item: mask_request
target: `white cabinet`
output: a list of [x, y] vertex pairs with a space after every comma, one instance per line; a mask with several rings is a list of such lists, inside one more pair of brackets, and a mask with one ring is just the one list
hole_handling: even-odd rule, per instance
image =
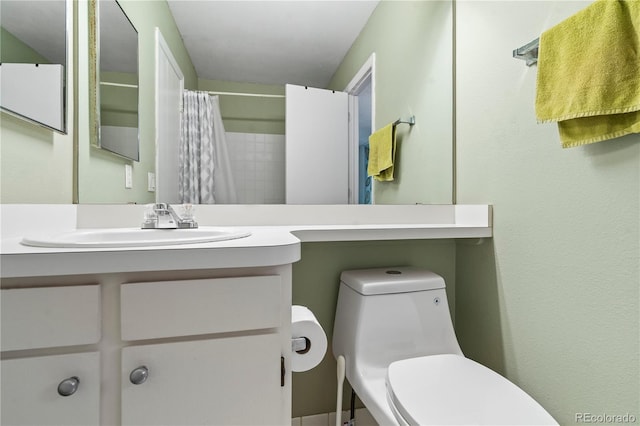
[[2, 289], [0, 298], [1, 303], [2, 351], [66, 346], [97, 343], [100, 339], [100, 290], [98, 285], [81, 285], [81, 286]]
[[[77, 425], [86, 426], [99, 424], [100, 366], [98, 352], [2, 360], [1, 365], [2, 372], [1, 379], [1, 425]], [[73, 392], [70, 396], [59, 395], [58, 386], [65, 380], [77, 380], [77, 386], [74, 391], [70, 386], [66, 392]]]
[[[100, 293], [98, 285], [79, 285], [81, 286], [1, 289], [1, 314], [3, 359], [1, 363], [1, 425], [99, 425], [100, 383], [100, 369], [99, 352], [79, 351], [77, 346], [96, 344], [100, 339]], [[50, 355], [47, 348], [55, 348], [60, 355]], [[17, 357], [7, 351], [19, 351], [25, 357]]]
[[[180, 279], [191, 275], [188, 271], [170, 274], [174, 279], [141, 282], [141, 278], [159, 278], [160, 274], [111, 274], [97, 277], [97, 285], [62, 285], [55, 276], [42, 281], [46, 286], [35, 287], [26, 279], [19, 282], [20, 288], [2, 288], [2, 326], [1, 425], [159, 425], [265, 425], [288, 424], [291, 414], [291, 377], [288, 371], [290, 342], [291, 266], [284, 265], [269, 268], [239, 269], [228, 272], [213, 269], [202, 279], [203, 273], [196, 273], [197, 279]], [[62, 397], [57, 388], [62, 382], [76, 392]]]
[[[282, 340], [281, 335], [283, 303], [281, 297], [282, 280], [279, 275], [133, 283], [121, 285], [121, 334], [123, 340], [137, 342], [122, 349], [121, 375], [122, 391], [122, 425], [135, 425], [179, 424], [184, 425], [268, 425], [283, 424], [291, 415], [283, 411], [285, 394], [282, 379]], [[144, 344], [146, 339], [154, 339], [152, 344]]]
[[148, 282], [123, 284], [121, 291], [121, 331], [123, 340], [135, 340], [243, 331], [256, 329], [275, 328], [280, 326], [281, 302], [281, 276], [253, 276], [194, 280]]
[[[277, 334], [269, 333], [262, 335], [243, 336], [123, 348], [122, 354], [122, 424], [135, 426], [167, 424], [176, 425], [282, 425], [281, 400], [283, 392], [280, 380], [280, 342]], [[148, 377], [143, 383], [136, 385], [131, 383], [130, 376], [132, 371], [143, 366], [148, 369]]]

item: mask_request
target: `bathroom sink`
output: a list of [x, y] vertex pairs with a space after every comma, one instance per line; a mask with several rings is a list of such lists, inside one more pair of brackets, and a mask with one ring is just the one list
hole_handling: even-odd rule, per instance
[[137, 247], [167, 245], [176, 245], [222, 241], [247, 237], [251, 235], [251, 232], [225, 227], [202, 227], [194, 229], [150, 229], [128, 228], [82, 229], [56, 234], [31, 236], [22, 238], [22, 245], [41, 247], [76, 248], [102, 248]]

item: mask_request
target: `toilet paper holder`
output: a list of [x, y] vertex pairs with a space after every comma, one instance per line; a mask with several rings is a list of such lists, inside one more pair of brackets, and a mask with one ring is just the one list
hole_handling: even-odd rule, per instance
[[292, 351], [301, 354], [307, 353], [309, 350], [311, 346], [311, 342], [308, 338], [303, 336], [304, 337], [299, 337], [293, 338], [291, 339]]

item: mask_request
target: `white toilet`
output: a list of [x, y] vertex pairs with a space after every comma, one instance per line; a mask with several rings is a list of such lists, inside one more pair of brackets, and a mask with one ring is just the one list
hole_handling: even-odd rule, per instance
[[464, 357], [456, 338], [450, 316], [443, 277], [429, 271], [410, 267], [398, 267], [347, 271], [342, 273], [333, 335], [333, 350], [335, 357], [345, 357], [346, 377], [357, 395], [380, 425], [475, 424], [536, 424], [557, 424], [544, 408], [518, 387], [490, 369]]

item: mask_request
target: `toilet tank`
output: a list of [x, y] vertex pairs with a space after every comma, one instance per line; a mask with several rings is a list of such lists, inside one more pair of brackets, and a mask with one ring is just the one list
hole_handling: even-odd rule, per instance
[[355, 362], [372, 366], [385, 367], [393, 361], [427, 355], [449, 353], [462, 355], [453, 329], [445, 289], [445, 282], [442, 277], [430, 271], [411, 267], [394, 267], [346, 271], [342, 273], [332, 341], [334, 356], [344, 355], [348, 364]]

